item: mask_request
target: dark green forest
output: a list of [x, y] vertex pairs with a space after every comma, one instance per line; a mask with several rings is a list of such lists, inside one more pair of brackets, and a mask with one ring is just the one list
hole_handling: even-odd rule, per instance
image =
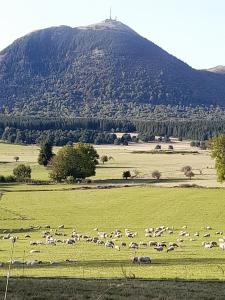
[[[2, 140], [10, 143], [23, 144], [30, 144], [39, 143], [47, 139], [51, 141], [53, 145], [64, 145], [73, 142], [81, 142], [99, 144], [126, 144], [132, 141], [136, 143], [139, 139], [146, 142], [154, 140], [154, 136], [161, 136], [167, 138], [171, 136], [181, 139], [187, 139], [203, 141], [208, 139], [218, 134], [225, 132], [225, 120], [192, 120], [194, 121], [184, 120], [157, 121], [123, 120], [103, 119], [91, 118], [48, 118], [20, 117], [16, 117], [0, 115], [0, 135]], [[121, 132], [126, 133], [135, 132], [136, 134], [133, 139], [128, 135], [124, 135], [122, 139], [117, 138], [116, 132]]]

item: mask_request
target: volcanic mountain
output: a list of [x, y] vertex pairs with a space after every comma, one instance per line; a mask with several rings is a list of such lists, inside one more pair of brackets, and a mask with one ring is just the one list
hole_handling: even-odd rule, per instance
[[195, 70], [180, 60], [171, 55], [150, 41], [142, 37], [129, 27], [118, 21], [108, 19], [100, 23], [88, 26], [72, 28], [67, 26], [53, 27], [36, 31], [18, 39], [0, 53], [0, 107], [1, 111], [14, 114], [61, 115], [75, 115], [79, 108], [85, 109], [88, 115], [89, 106], [92, 106], [92, 117], [95, 113], [94, 106], [104, 108], [104, 103], [109, 100], [115, 111], [123, 103], [135, 103], [135, 105], [178, 105], [191, 106], [202, 105], [206, 106], [213, 105], [225, 106], [225, 76], [219, 72], [215, 72], [204, 70]]

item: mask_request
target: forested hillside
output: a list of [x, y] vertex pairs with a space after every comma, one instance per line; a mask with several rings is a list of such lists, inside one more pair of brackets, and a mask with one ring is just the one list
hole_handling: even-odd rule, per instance
[[73, 28], [67, 26], [53, 27], [31, 33], [17, 40], [11, 45], [0, 53], [0, 108], [2, 112], [17, 115], [30, 115], [75, 117], [79, 116], [92, 117], [99, 117], [99, 113], [106, 117], [147, 117], [156, 105], [165, 105], [166, 110], [175, 106], [188, 107], [216, 105], [225, 106], [225, 76], [219, 73], [196, 70], [166, 52], [150, 41], [142, 37], [125, 25], [117, 21], [111, 20], [107, 20], [103, 22], [92, 26]]

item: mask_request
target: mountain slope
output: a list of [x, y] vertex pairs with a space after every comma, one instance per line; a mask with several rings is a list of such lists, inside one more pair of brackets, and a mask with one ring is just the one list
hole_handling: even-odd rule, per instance
[[225, 79], [223, 75], [205, 71], [194, 70], [186, 64], [169, 54], [153, 43], [142, 37], [127, 26], [118, 21], [106, 20], [100, 23], [84, 27], [71, 28], [67, 26], [53, 27], [31, 33], [19, 39], [0, 53], [0, 108], [13, 113], [24, 114], [69, 114], [74, 111], [75, 116], [78, 106], [86, 107], [87, 112], [89, 104], [93, 107], [96, 103], [101, 106], [104, 101], [110, 101], [116, 107], [122, 103], [136, 102], [138, 104], [191, 105], [209, 105], [214, 104], [225, 105]]

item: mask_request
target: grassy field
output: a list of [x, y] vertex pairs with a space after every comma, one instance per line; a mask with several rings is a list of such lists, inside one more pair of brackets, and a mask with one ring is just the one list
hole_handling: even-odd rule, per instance
[[[202, 248], [202, 241], [214, 240], [219, 241], [215, 231], [225, 231], [225, 204], [224, 199], [225, 191], [221, 189], [190, 189], [172, 188], [131, 187], [106, 190], [41, 191], [21, 191], [5, 192], [0, 202], [0, 225], [1, 231], [13, 229], [14, 235], [20, 237], [15, 244], [14, 259], [27, 261], [37, 259], [43, 261], [42, 265], [34, 267], [13, 267], [11, 274], [23, 276], [72, 276], [84, 278], [91, 277], [107, 278], [112, 277], [157, 278], [208, 279], [224, 279], [225, 261], [225, 252], [218, 248], [206, 249]], [[20, 232], [22, 228], [26, 229], [32, 225], [44, 227], [47, 223], [54, 229], [63, 223], [66, 229], [60, 230], [69, 237], [74, 227], [77, 232], [93, 236], [98, 235], [93, 229], [98, 226], [99, 231], [113, 232], [118, 227], [123, 233], [125, 228], [135, 231], [139, 234], [133, 239], [122, 237], [114, 242], [119, 245], [120, 241], [130, 242], [131, 240], [136, 242], [153, 240], [170, 242], [174, 242], [180, 237], [179, 233], [183, 226], [187, 226], [190, 237], [184, 237], [184, 242], [179, 243], [179, 247], [172, 252], [159, 252], [149, 247], [142, 247], [134, 252], [126, 247], [118, 251], [81, 240], [75, 245], [68, 245], [60, 243], [55, 246], [48, 245], [30, 246], [30, 240], [45, 240], [41, 238], [43, 228], [30, 233], [31, 239], [24, 238], [27, 232]], [[143, 229], [163, 225], [175, 228], [172, 235], [167, 233], [157, 238], [145, 238]], [[10, 240], [0, 240], [0, 261], [5, 262], [9, 261], [11, 244]], [[133, 255], [149, 255], [152, 259], [152, 265], [133, 265], [130, 260]], [[206, 226], [212, 226], [211, 238], [203, 238]], [[59, 261], [59, 265], [49, 265], [48, 261]], [[6, 274], [6, 266], [0, 269], [0, 275]], [[32, 249], [39, 249], [40, 253], [30, 254]], [[194, 237], [195, 230], [200, 232], [200, 238]], [[78, 261], [74, 263], [65, 262], [69, 259]]]
[[[105, 145], [95, 146], [100, 156], [105, 154], [115, 158], [104, 165], [99, 165], [92, 184], [85, 185], [73, 184], [52, 184], [42, 185], [20, 184], [0, 184], [0, 277], [0, 299], [3, 292], [12, 246], [12, 241], [3, 238], [9, 233], [18, 238], [15, 244], [13, 258], [24, 262], [38, 260], [43, 262], [36, 266], [12, 265], [11, 274], [21, 279], [11, 279], [9, 287], [9, 299], [60, 299], [79, 299], [161, 299], [224, 299], [225, 261], [225, 252], [218, 247], [206, 250], [202, 245], [203, 241], [218, 241], [222, 236], [217, 236], [216, 231], [225, 231], [225, 194], [224, 185], [216, 183], [216, 172], [209, 152], [191, 148], [188, 142], [172, 141], [175, 151], [174, 155], [162, 153], [152, 154], [155, 143], [124, 146]], [[97, 235], [96, 229], [110, 233], [117, 228], [121, 229], [123, 236], [113, 240], [117, 246], [123, 241], [128, 245], [132, 241], [137, 243], [152, 240], [178, 243], [179, 247], [171, 252], [158, 252], [151, 247], [141, 246], [136, 252], [127, 246], [119, 251], [104, 246], [86, 242], [83, 238], [74, 245], [57, 242], [56, 246], [48, 245], [31, 246], [30, 241], [46, 241], [42, 237], [45, 225], [51, 225], [50, 233], [55, 238], [61, 240], [69, 238], [74, 228], [79, 233], [93, 237]], [[11, 175], [14, 167], [20, 163], [32, 165], [32, 179], [48, 180], [48, 170], [37, 164], [38, 147], [0, 144], [0, 175]], [[160, 237], [145, 237], [144, 228], [162, 226], [174, 227], [173, 234], [166, 232]], [[135, 265], [130, 260], [135, 255], [151, 256], [151, 265]], [[124, 170], [138, 170], [141, 174], [135, 179], [123, 181], [121, 175]], [[196, 175], [191, 181], [182, 175], [181, 168], [185, 165], [191, 165]], [[156, 169], [162, 173], [162, 179], [157, 182], [151, 178], [151, 172]], [[133, 239], [124, 237], [124, 231], [127, 228], [138, 233]], [[183, 242], [177, 241], [182, 238], [179, 234], [183, 226], [187, 226], [186, 232], [191, 236], [182, 237]], [[58, 230], [65, 236], [56, 236], [55, 231], [61, 223], [66, 228]], [[207, 188], [180, 188], [184, 185], [193, 184]], [[17, 164], [14, 160], [14, 156], [19, 156], [20, 160]], [[162, 144], [163, 151], [167, 149], [168, 145]], [[204, 238], [204, 233], [210, 233], [210, 237]], [[205, 226], [211, 226], [213, 230], [206, 230]], [[196, 231], [200, 233], [199, 237], [193, 236]], [[37, 249], [40, 253], [29, 253]], [[52, 280], [45, 277], [57, 277]], [[61, 279], [62, 275], [69, 279]], [[155, 279], [151, 281], [142, 279]], [[27, 233], [31, 238], [26, 238]]]
[[[100, 156], [105, 154], [114, 158], [114, 159], [104, 165], [100, 164], [97, 169], [96, 176], [91, 179], [98, 180], [98, 183], [121, 183], [122, 173], [125, 169], [130, 171], [137, 170], [140, 172], [139, 179], [135, 181], [138, 184], [153, 184], [159, 186], [178, 186], [181, 184], [193, 183], [200, 186], [215, 187], [224, 187], [224, 184], [217, 183], [213, 160], [212, 160], [208, 151], [197, 150], [198, 154], [191, 153], [191, 151], [196, 151], [196, 148], [191, 148], [188, 142], [183, 142], [173, 141], [173, 146], [175, 151], [181, 151], [187, 154], [161, 154], [141, 153], [153, 150], [156, 144], [155, 143], [143, 144], [132, 144], [128, 146], [101, 145], [96, 148]], [[48, 171], [37, 164], [38, 146], [27, 146], [0, 144], [0, 174], [5, 175], [11, 174], [14, 167], [19, 163], [29, 163], [32, 168], [32, 179], [49, 180]], [[180, 170], [185, 165], [191, 165], [196, 175], [191, 181], [186, 178]], [[152, 181], [151, 174], [155, 170], [159, 170], [162, 174], [162, 180], [159, 182]], [[19, 156], [20, 160], [17, 164], [14, 160], [14, 156]], [[167, 149], [169, 144], [161, 144], [163, 149]], [[59, 148], [55, 148], [54, 151], [57, 152]], [[202, 175], [199, 174], [201, 169]]]

